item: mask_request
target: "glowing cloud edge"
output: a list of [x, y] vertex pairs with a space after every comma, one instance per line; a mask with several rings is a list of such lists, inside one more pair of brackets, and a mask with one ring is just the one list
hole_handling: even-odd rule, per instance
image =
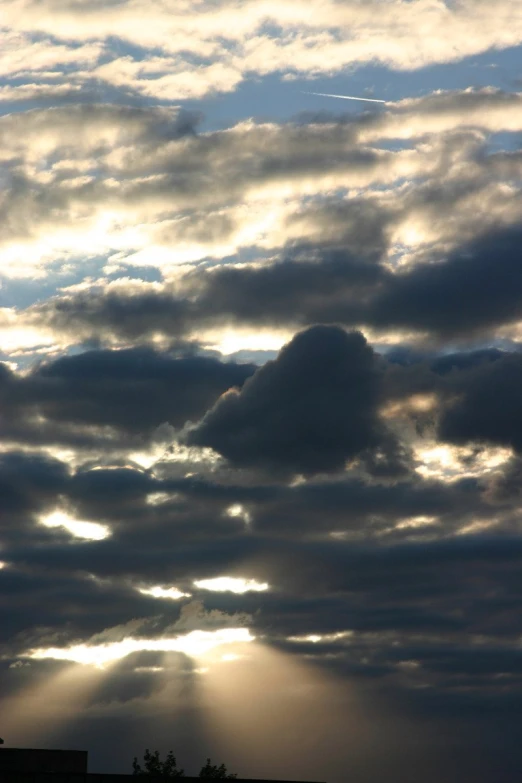
[[268, 583], [260, 583], [253, 579], [246, 579], [235, 577], [222, 576], [209, 579], [195, 580], [193, 583], [195, 587], [206, 590], [220, 592], [231, 592], [239, 594], [251, 591], [260, 592], [268, 590], [270, 586]]
[[80, 644], [65, 648], [37, 648], [29, 651], [23, 657], [35, 660], [51, 659], [69, 661], [85, 665], [94, 665], [100, 668], [137, 652], [179, 652], [191, 657], [198, 657], [221, 645], [253, 642], [255, 638], [247, 628], [225, 628], [213, 631], [194, 630], [186, 635], [156, 639], [138, 639], [131, 637], [122, 641], [98, 645]]

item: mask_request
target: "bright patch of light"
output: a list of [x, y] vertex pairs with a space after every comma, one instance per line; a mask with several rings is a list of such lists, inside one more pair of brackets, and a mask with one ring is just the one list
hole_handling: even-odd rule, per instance
[[229, 653], [221, 656], [221, 661], [224, 662], [232, 662], [241, 659], [243, 656], [233, 653]]
[[176, 587], [164, 588], [160, 586], [155, 586], [150, 588], [139, 588], [138, 591], [142, 594], [151, 596], [155, 598], [163, 599], [178, 600], [184, 597], [190, 597], [190, 594], [179, 591]]
[[34, 327], [30, 325], [25, 325], [21, 322], [21, 318], [16, 319], [12, 311], [7, 308], [0, 308], [0, 333], [2, 349], [6, 352], [28, 349], [42, 348], [46, 346], [54, 346], [56, 343], [56, 339], [50, 332], [43, 327]]
[[46, 453], [62, 462], [67, 463], [69, 466], [74, 464], [78, 456], [77, 452], [72, 449], [63, 448], [54, 446], [46, 446], [45, 449]]
[[179, 497], [179, 493], [157, 492], [148, 495], [146, 499], [146, 504], [155, 506], [163, 504], [176, 499]]
[[165, 444], [155, 444], [149, 451], [137, 452], [131, 452], [128, 456], [131, 461], [136, 463], [141, 467], [147, 470], [149, 469], [162, 458], [166, 450]]
[[288, 331], [279, 331], [259, 329], [255, 331], [235, 329], [198, 335], [198, 339], [205, 343], [207, 348], [212, 350], [216, 350], [225, 355], [229, 355], [242, 350], [259, 351], [279, 351], [283, 345], [289, 341], [292, 336], [292, 332]]
[[353, 631], [345, 631], [341, 632], [337, 632], [328, 634], [312, 634], [301, 636], [296, 636], [288, 637], [287, 641], [299, 643], [310, 642], [314, 644], [331, 642], [336, 641], [350, 637], [353, 635]]
[[459, 462], [457, 458], [456, 450], [449, 446], [440, 445], [430, 448], [424, 449], [420, 449], [416, 455], [424, 464], [418, 471], [424, 470], [426, 474], [454, 471], [459, 469]]
[[269, 589], [268, 583], [260, 583], [253, 579], [248, 580], [240, 578], [228, 577], [224, 576], [211, 579], [193, 581], [195, 586], [202, 589], [219, 592], [231, 592], [239, 594], [251, 591], [264, 591]]
[[400, 415], [405, 415], [413, 413], [425, 413], [435, 408], [437, 401], [436, 395], [432, 394], [416, 394], [405, 400], [402, 400], [389, 403], [381, 410], [381, 414], [386, 418], [393, 419]]
[[230, 517], [235, 518], [241, 518], [246, 525], [251, 524], [251, 517], [250, 513], [243, 505], [239, 504], [233, 504], [227, 508], [225, 513]]
[[426, 230], [422, 225], [409, 222], [409, 223], [401, 225], [397, 230], [393, 238], [394, 242], [399, 242], [409, 247], [414, 247], [426, 241]]
[[397, 529], [418, 528], [434, 524], [437, 522], [437, 517], [429, 516], [423, 516], [419, 516], [407, 518], [398, 523], [394, 528]]
[[416, 670], [422, 667], [421, 666], [420, 662], [416, 660], [404, 660], [406, 661], [401, 661], [395, 666], [399, 669], [406, 670], [406, 671], [411, 670]]
[[93, 665], [102, 667], [136, 652], [179, 652], [191, 657], [199, 657], [222, 645], [253, 642], [255, 638], [246, 628], [226, 628], [213, 631], [195, 630], [185, 635], [172, 638], [148, 639], [141, 639], [129, 638], [122, 641], [96, 645], [80, 644], [65, 648], [41, 648], [32, 650], [27, 654], [28, 658], [41, 660], [45, 659], [66, 660], [85, 665]]
[[56, 511], [40, 519], [41, 523], [49, 528], [62, 527], [69, 531], [74, 537], [87, 540], [103, 540], [111, 535], [110, 529], [106, 526], [98, 523], [76, 520], [64, 512], [60, 511]]
[[486, 448], [475, 454], [471, 448], [443, 445], [435, 445], [428, 447], [415, 449], [414, 454], [418, 463], [416, 470], [423, 478], [434, 478], [449, 481], [467, 477], [467, 478], [484, 476], [498, 468], [511, 457], [512, 453], [510, 449], [502, 448]]
[[4, 561], [0, 561], [0, 570], [1, 570], [7, 567], [7, 563]]
[[458, 535], [467, 535], [472, 534], [494, 528], [498, 525], [498, 520], [478, 520], [457, 530], [456, 533]]
[[207, 447], [188, 447], [173, 440], [175, 436], [175, 430], [170, 443], [165, 445], [165, 451], [161, 456], [162, 462], [169, 462], [178, 463], [215, 465], [222, 459], [218, 453]]

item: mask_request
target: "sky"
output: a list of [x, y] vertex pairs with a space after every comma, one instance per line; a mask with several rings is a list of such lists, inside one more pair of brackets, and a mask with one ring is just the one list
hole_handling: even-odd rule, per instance
[[[0, 733], [7, 745], [88, 749], [91, 772], [126, 772], [145, 749], [172, 750], [188, 773], [196, 773], [208, 756], [244, 777], [363, 783], [512, 783], [522, 767], [522, 528], [522, 7], [515, 0], [3, 0], [0, 20]], [[374, 102], [344, 100], [310, 93], [357, 96]]]

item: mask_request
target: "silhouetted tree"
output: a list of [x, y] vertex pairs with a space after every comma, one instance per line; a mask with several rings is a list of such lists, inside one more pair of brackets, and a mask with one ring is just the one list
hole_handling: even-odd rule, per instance
[[147, 748], [144, 754], [143, 764], [144, 762], [144, 768], [139, 764], [136, 756], [133, 761], [133, 775], [140, 775], [160, 776], [173, 778], [185, 776], [184, 770], [177, 767], [177, 762], [172, 750], [168, 752], [166, 759], [161, 761], [159, 755], [159, 751], [150, 752]]
[[219, 766], [211, 764], [210, 758], [207, 758], [206, 764], [201, 768], [199, 775], [200, 778], [236, 779], [238, 774], [228, 773], [226, 767], [223, 763]]
[[[185, 777], [184, 769], [178, 768], [176, 759], [171, 749], [163, 762], [160, 758], [159, 751], [152, 752], [147, 748], [144, 753], [143, 764], [143, 768], [135, 756], [132, 766], [134, 775], [166, 777], [168, 778]], [[207, 758], [206, 764], [201, 769], [199, 773], [199, 778], [233, 779], [237, 778], [237, 774], [228, 773], [226, 766], [222, 764], [218, 766], [211, 763], [211, 759]]]

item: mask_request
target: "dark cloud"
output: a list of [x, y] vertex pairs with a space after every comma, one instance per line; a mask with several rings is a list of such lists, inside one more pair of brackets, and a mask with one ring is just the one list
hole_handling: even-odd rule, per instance
[[515, 321], [522, 315], [520, 304], [522, 285], [520, 258], [521, 231], [518, 226], [484, 233], [446, 255], [438, 252], [406, 271], [391, 272], [379, 263], [379, 253], [369, 258], [354, 258], [347, 249], [334, 251], [325, 247], [316, 249], [317, 257], [315, 265], [301, 259], [279, 262], [267, 268], [220, 270], [206, 280], [200, 301], [206, 313], [229, 314], [239, 321], [289, 323], [337, 322], [347, 326], [362, 324], [383, 329], [400, 328], [424, 332], [437, 338], [467, 336]]
[[[70, 426], [104, 428], [132, 436], [148, 436], [153, 429], [166, 422], [179, 428], [188, 420], [199, 418], [223, 392], [232, 387], [240, 387], [256, 368], [252, 365], [221, 362], [214, 358], [194, 355], [180, 356], [165, 354], [146, 347], [118, 350], [96, 350], [62, 358], [38, 366], [26, 375], [18, 376], [4, 369], [0, 384], [0, 395], [6, 420], [4, 436], [31, 438], [32, 429], [36, 438], [50, 442], [75, 437]], [[83, 429], [80, 434], [88, 442], [89, 430]], [[94, 431], [91, 438], [95, 444], [98, 433]]]
[[515, 321], [521, 316], [522, 270], [520, 255], [522, 232], [519, 227], [491, 232], [468, 243], [439, 262], [414, 267], [411, 271], [393, 276], [388, 285], [372, 302], [370, 322], [380, 327], [401, 326], [447, 337], [470, 334]]
[[169, 292], [143, 291], [131, 295], [124, 289], [102, 291], [94, 289], [55, 298], [34, 306], [33, 310], [35, 319], [58, 330], [71, 331], [81, 339], [95, 337], [101, 338], [111, 333], [134, 340], [151, 338], [157, 332], [174, 336], [184, 334], [190, 329], [190, 304]]
[[338, 327], [316, 326], [295, 336], [281, 351], [277, 359], [266, 364], [246, 383], [241, 391], [231, 391], [224, 395], [187, 436], [188, 444], [210, 446], [237, 466], [256, 467], [276, 472], [309, 474], [341, 470], [350, 459], [382, 449], [383, 462], [394, 455], [389, 445], [395, 442], [378, 418], [379, 380], [373, 352], [360, 333], [348, 334]]
[[[13, 657], [33, 647], [39, 647], [43, 644], [61, 645], [88, 638], [101, 629], [114, 626], [138, 616], [155, 614], [158, 606], [152, 606], [152, 601], [131, 588], [126, 581], [95, 580], [86, 568], [82, 570], [66, 566], [66, 562], [62, 562], [62, 568], [50, 570], [46, 566], [40, 567], [28, 557], [24, 562], [0, 570], [0, 594], [9, 598], [0, 600], [0, 643], [4, 652]], [[46, 538], [45, 544], [51, 548], [61, 536], [56, 536]], [[71, 541], [63, 542], [65, 556], [67, 548], [71, 549]], [[176, 606], [171, 606], [175, 617], [177, 613]]]
[[[78, 339], [98, 338], [104, 340], [111, 334], [129, 340], [148, 339], [157, 333], [177, 338], [190, 334], [194, 329], [215, 327], [235, 321], [251, 324], [282, 325], [305, 325], [322, 321], [355, 324], [364, 319], [364, 302], [373, 296], [376, 286], [385, 280], [385, 272], [379, 264], [379, 253], [366, 248], [364, 257], [357, 257], [348, 247], [332, 248], [326, 244], [322, 246], [303, 245], [290, 251], [283, 260], [257, 267], [223, 268], [188, 273], [176, 290], [167, 285], [162, 289], [129, 291], [123, 286], [115, 290], [93, 289], [48, 300], [32, 307], [30, 318], [58, 330], [76, 334]], [[371, 231], [375, 245], [383, 245], [379, 236], [383, 226]], [[331, 315], [327, 309], [339, 314], [339, 319]], [[352, 245], [356, 240], [356, 235], [351, 237]], [[368, 233], [369, 226], [362, 231]]]
[[[191, 282], [199, 293], [197, 301], [198, 310], [217, 320], [227, 316], [249, 323], [284, 324], [307, 324], [322, 321], [330, 322], [335, 319], [326, 314], [326, 305], [334, 312], [340, 308], [351, 309], [352, 314], [347, 323], [356, 324], [361, 316], [361, 304], [374, 290], [384, 277], [383, 269], [378, 262], [380, 253], [369, 252], [367, 243], [364, 256], [357, 257], [348, 248], [308, 247], [296, 248], [288, 258], [270, 265], [251, 268], [219, 269], [203, 277], [195, 275], [186, 280], [190, 290]], [[379, 242], [378, 231], [373, 233], [374, 242]]]
[[[280, 536], [295, 536], [296, 532], [341, 531], [364, 537], [381, 536], [385, 533], [390, 538], [400, 538], [402, 529], [392, 529], [396, 523], [418, 517], [432, 518], [435, 528], [424, 530], [424, 535], [431, 536], [439, 524], [441, 530], [447, 531], [480, 513], [492, 512], [482, 498], [477, 482], [462, 481], [446, 484], [415, 479], [396, 481], [392, 484], [378, 484], [347, 476], [344, 480], [321, 482], [311, 482], [298, 486], [286, 488], [261, 502], [251, 499], [250, 503], [253, 508], [256, 528]], [[411, 535], [411, 530], [407, 530], [403, 535]], [[416, 535], [423, 535], [422, 530], [417, 530]]]
[[[145, 430], [165, 422], [180, 426], [188, 419], [197, 417], [211, 405], [218, 396], [231, 387], [240, 386], [256, 369], [252, 365], [228, 363], [204, 356], [186, 356], [176, 357], [162, 354], [150, 348], [136, 348], [120, 351], [89, 351], [76, 356], [65, 357], [38, 368], [25, 383], [27, 397], [31, 398], [31, 392], [40, 411], [50, 419], [109, 425], [131, 431]], [[14, 391], [19, 400], [25, 391], [23, 382]]]
[[455, 388], [460, 394], [456, 402], [448, 405], [441, 418], [439, 430], [439, 435], [442, 439], [459, 444], [474, 442], [510, 447], [518, 452], [522, 451], [522, 405], [519, 392], [522, 381], [522, 354], [507, 354], [495, 361], [482, 363], [474, 372], [469, 372]]
[[[326, 323], [389, 329], [397, 328], [415, 331], [437, 340], [467, 338], [488, 333], [500, 326], [513, 323], [522, 315], [520, 306], [522, 279], [519, 250], [522, 234], [518, 226], [487, 231], [447, 253], [435, 250], [419, 263], [406, 270], [393, 272], [382, 263], [383, 241], [379, 236], [389, 218], [383, 216], [377, 220], [374, 243], [366, 242], [366, 253], [357, 250], [357, 224], [355, 220], [351, 240], [341, 239], [341, 247], [332, 247], [328, 243], [304, 245], [289, 252], [283, 260], [254, 267], [224, 268], [188, 273], [175, 290], [168, 286], [161, 290], [92, 290], [49, 300], [28, 310], [27, 317], [32, 321], [75, 333], [79, 339], [110, 333], [128, 339], [143, 339], [158, 333], [174, 337], [189, 335], [195, 330], [234, 323], [292, 326]], [[362, 226], [363, 235], [370, 229]]]
[[490, 362], [494, 362], [502, 358], [506, 352], [496, 348], [485, 348], [467, 352], [462, 352], [446, 354], [441, 356], [436, 356], [430, 363], [431, 370], [436, 374], [445, 376], [449, 373], [455, 374], [459, 372], [467, 371]]
[[19, 451], [0, 454], [0, 520], [3, 526], [15, 525], [20, 523], [20, 519], [44, 509], [53, 502], [59, 493], [65, 490], [68, 479], [68, 471], [64, 463], [56, 459], [49, 458], [37, 453]]

